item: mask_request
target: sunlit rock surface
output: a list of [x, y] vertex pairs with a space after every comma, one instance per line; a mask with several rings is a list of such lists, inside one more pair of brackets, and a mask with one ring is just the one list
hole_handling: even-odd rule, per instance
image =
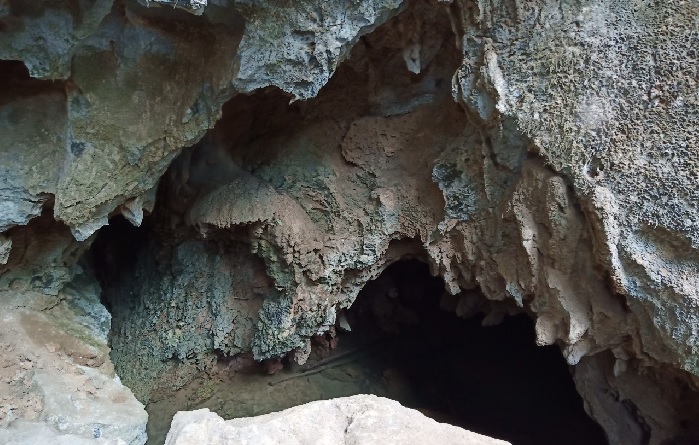
[[384, 444], [400, 444], [505, 445], [509, 443], [470, 432], [450, 425], [439, 423], [414, 410], [403, 407], [397, 402], [373, 396], [362, 395], [315, 402], [262, 416], [236, 419], [226, 421], [206, 409], [176, 414], [165, 445], [191, 445], [198, 444], [217, 445], [254, 442], [264, 444], [276, 444], [280, 443], [301, 445], [321, 443], [333, 444], [348, 443], [359, 445]]

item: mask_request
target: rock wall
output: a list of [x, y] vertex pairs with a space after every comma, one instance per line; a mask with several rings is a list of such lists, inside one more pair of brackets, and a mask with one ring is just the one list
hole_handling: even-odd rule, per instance
[[[66, 227], [41, 217], [31, 221], [22, 236], [12, 236], [16, 240], [9, 261], [9, 269], [2, 274], [4, 288], [8, 278], [12, 277], [8, 286], [0, 291], [1, 312], [0, 319], [0, 443], [11, 445], [26, 445], [38, 443], [140, 445], [145, 442], [148, 415], [129, 389], [122, 385], [109, 358], [108, 336], [111, 316], [100, 302], [100, 286], [92, 275], [78, 265], [68, 268], [64, 264], [73, 253], [76, 243]], [[69, 268], [71, 283], [65, 284]], [[17, 260], [20, 255], [28, 262]]]
[[[228, 1], [158, 2], [115, 1], [40, 2], [30, 6], [0, 2], [0, 172], [0, 286], [17, 293], [36, 291], [55, 296], [80, 273], [79, 258], [93, 266], [112, 315], [112, 357], [123, 381], [145, 402], [154, 385], [182, 385], [195, 369], [204, 369], [220, 357], [251, 351], [259, 361], [291, 353], [302, 361], [311, 337], [333, 327], [339, 311], [351, 305], [362, 286], [396, 260], [410, 256], [422, 258], [468, 306], [465, 290], [480, 288], [496, 311], [527, 311], [536, 321], [538, 344], [559, 344], [592, 416], [605, 428], [611, 445], [697, 439], [698, 317], [697, 161], [699, 4], [692, 2], [507, 0], [434, 2], [430, 0], [343, 2]], [[98, 230], [119, 213], [139, 229], [116, 223]]]

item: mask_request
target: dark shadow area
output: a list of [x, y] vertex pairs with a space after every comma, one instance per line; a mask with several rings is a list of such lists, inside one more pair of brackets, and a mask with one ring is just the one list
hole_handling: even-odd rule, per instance
[[4, 84], [11, 81], [18, 80], [27, 81], [31, 79], [27, 68], [22, 61], [14, 60], [2, 60], [0, 63], [0, 80]]
[[163, 444], [173, 416], [177, 411], [207, 408], [227, 419], [263, 415], [313, 401], [362, 394], [373, 394], [395, 400], [434, 419], [519, 445], [601, 445], [607, 443], [602, 429], [587, 416], [564, 359], [557, 347], [535, 347], [533, 323], [527, 315], [508, 316], [498, 326], [482, 327], [483, 315], [464, 320], [443, 308], [444, 285], [441, 278], [431, 276], [425, 264], [415, 260], [405, 260], [392, 264], [376, 279], [367, 283], [352, 307], [339, 313], [337, 324], [326, 333], [313, 338], [311, 355], [305, 364], [299, 366], [289, 357], [257, 363], [249, 353], [219, 358], [212, 369], [200, 372], [181, 388], [161, 388], [153, 392], [147, 406], [149, 445]]
[[140, 227], [135, 226], [122, 216], [118, 215], [110, 218], [108, 224], [99, 230], [95, 239], [85, 256], [85, 264], [93, 270], [94, 275], [99, 281], [103, 291], [101, 301], [111, 313], [113, 302], [106, 295], [104, 290], [118, 285], [136, 266], [139, 254], [148, 244], [151, 232], [151, 218], [145, 217]]
[[0, 107], [20, 98], [43, 94], [56, 93], [65, 94], [65, 82], [58, 80], [44, 80], [32, 78], [26, 66], [22, 61], [12, 60], [0, 60]]
[[498, 326], [481, 327], [482, 316], [464, 320], [439, 307], [444, 288], [441, 279], [430, 276], [427, 265], [415, 260], [395, 262], [376, 280], [367, 284], [348, 314], [355, 336], [380, 338], [391, 345], [381, 355], [386, 362], [383, 374], [389, 389], [399, 381], [405, 388], [396, 394], [402, 403], [420, 410], [439, 421], [449, 423], [483, 434], [510, 441], [513, 445], [574, 444], [587, 445], [607, 443], [602, 429], [585, 414], [582, 400], [576, 391], [569, 369], [558, 348], [554, 346], [540, 347], [535, 346], [534, 325], [528, 315], [506, 317]]

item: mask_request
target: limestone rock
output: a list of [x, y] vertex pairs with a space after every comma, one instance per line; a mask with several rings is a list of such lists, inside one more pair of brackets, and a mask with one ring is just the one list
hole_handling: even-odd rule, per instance
[[1, 266], [7, 263], [9, 259], [9, 255], [11, 250], [12, 244], [12, 240], [0, 234], [0, 266]]
[[[669, 366], [686, 371], [677, 377], [687, 386], [694, 377], [696, 264], [691, 231], [679, 230], [674, 220], [653, 227], [638, 220], [638, 208], [623, 193], [628, 186], [637, 194], [654, 186], [638, 184], [631, 171], [645, 172], [641, 163], [628, 171], [622, 164], [593, 164], [601, 143], [626, 162], [634, 159], [633, 137], [620, 138], [607, 126], [623, 119], [608, 120], [602, 112], [614, 104], [593, 101], [594, 91], [566, 91], [589, 84], [604, 85], [610, 95], [616, 82], [608, 69], [578, 70], [578, 51], [611, 58], [602, 37], [629, 32], [622, 10], [581, 8], [578, 15], [551, 2], [511, 2], [501, 8], [455, 2], [447, 11], [425, 0], [405, 4], [405, 10], [357, 42], [350, 55], [323, 90], [310, 83], [295, 84], [285, 66], [274, 80], [249, 75], [257, 84], [243, 85], [244, 68], [238, 75], [244, 91], [273, 84], [294, 95], [318, 93], [315, 99], [288, 105], [288, 95], [266, 90], [230, 100], [223, 117], [207, 137], [178, 157], [164, 178], [166, 201], [154, 218], [168, 221], [168, 228], [156, 227], [153, 234], [168, 241], [140, 257], [139, 265], [157, 256], [163, 267], [182, 262], [172, 253], [206, 240], [211, 262], [232, 273], [238, 266], [225, 260], [227, 244], [233, 238], [261, 260], [275, 290], [259, 301], [259, 313], [246, 315], [226, 333], [198, 324], [164, 339], [155, 318], [170, 300], [120, 307], [115, 322], [149, 345], [145, 348], [116, 340], [125, 375], [162, 351], [185, 358], [184, 367], [201, 366], [211, 360], [210, 341], [237, 345], [230, 353], [252, 351], [258, 359], [278, 357], [305, 346], [311, 336], [325, 332], [336, 323], [336, 313], [352, 304], [359, 290], [394, 261], [408, 256], [424, 258], [453, 294], [479, 287], [501, 314], [517, 308], [535, 315], [538, 344], [558, 344], [572, 367], [595, 354], [611, 352], [621, 360], [640, 360], [633, 372]], [[168, 274], [134, 271], [122, 284], [107, 290], [117, 307], [140, 288], [170, 289]], [[169, 319], [192, 320], [207, 300], [217, 307], [230, 284], [210, 277], [211, 290], [200, 292], [190, 306], [178, 302]], [[643, 430], [645, 402], [634, 411], [622, 400], [614, 400], [612, 411], [625, 412]], [[673, 6], [652, 6], [651, 16], [677, 15]], [[674, 426], [665, 432], [655, 421], [653, 437], [671, 437]], [[676, 105], [684, 114], [697, 112], [689, 99]], [[301, 42], [284, 36], [276, 53]], [[653, 36], [632, 33], [639, 43], [652, 46]], [[534, 25], [546, 30], [530, 41], [528, 33]], [[689, 171], [694, 154], [687, 153], [681, 172]], [[132, 374], [127, 383], [141, 388], [143, 380]], [[530, 74], [536, 71], [549, 87], [546, 91]], [[571, 33], [566, 24], [578, 20], [581, 31]], [[626, 66], [624, 79], [642, 75]], [[688, 176], [681, 173], [679, 188], [685, 190]], [[636, 196], [636, 203], [653, 200], [648, 194]], [[690, 24], [684, 19], [675, 24], [685, 31]], [[680, 60], [691, 60], [692, 52], [682, 52]], [[521, 59], [532, 65], [530, 71], [522, 70]], [[242, 332], [253, 325], [253, 337]], [[255, 17], [245, 6], [243, 16]], [[158, 369], [147, 374], [157, 379]], [[535, 22], [546, 12], [543, 24]]]
[[315, 97], [323, 86], [327, 83], [341, 61], [347, 56], [352, 45], [363, 35], [369, 32], [395, 14], [402, 7], [403, 0], [373, 0], [341, 3], [302, 0], [288, 3], [269, 1], [242, 2], [239, 6], [249, 25], [238, 49], [239, 69], [233, 84], [239, 91], [247, 93], [270, 86], [275, 86], [293, 95], [295, 99], [307, 99]]
[[[677, 417], [669, 420], [654, 409], [681, 389], [697, 397], [699, 342], [699, 217], [697, 129], [699, 117], [697, 1], [668, 2], [513, 0], [435, 2], [430, 0], [300, 1], [254, 0], [0, 2], [0, 290], [68, 297], [71, 283], [82, 287], [79, 258], [110, 216], [120, 213], [137, 226], [153, 211], [145, 232], [153, 241], [133, 254], [134, 267], [122, 273], [107, 248], [103, 257], [105, 295], [114, 303], [114, 349], [125, 380], [144, 401], [151, 383], [180, 359], [180, 385], [191, 369], [205, 369], [218, 351], [226, 355], [252, 351], [258, 359], [275, 358], [307, 345], [310, 337], [328, 330], [365, 284], [398, 258], [420, 257], [454, 294], [479, 288], [492, 305], [504, 304], [535, 316], [538, 344], [560, 344], [592, 413], [619, 444], [628, 431], [655, 444], [681, 435]], [[69, 324], [88, 327], [102, 342], [108, 317], [93, 298], [77, 307]], [[592, 378], [610, 391], [602, 396], [584, 382]], [[475, 306], [468, 302], [457, 305], [467, 315]]]
[[392, 400], [366, 395], [313, 402], [279, 412], [256, 417], [225, 420], [206, 409], [176, 414], [166, 440], [166, 445], [190, 445], [199, 444], [218, 445], [243, 443], [308, 445], [313, 444], [337, 444], [341, 443], [361, 445], [386, 444], [420, 445], [424, 444], [483, 445], [505, 445], [509, 443], [470, 432], [454, 426], [439, 423], [414, 410], [406, 408]]
[[0, 291], [0, 298], [0, 408], [0, 443], [17, 445], [28, 445], [40, 443], [114, 445], [141, 445], [145, 442], [147, 414], [128, 388], [124, 387], [114, 373], [105, 337], [91, 325], [83, 322], [80, 313], [88, 306], [97, 306], [90, 311], [105, 311], [93, 293], [95, 289], [90, 287], [80, 287], [76, 285], [70, 293], [52, 297], [31, 291]]
[[[207, 1], [163, 1], [114, 3], [104, 0], [95, 2], [37, 3], [25, 7], [16, 2], [0, 9], [0, 60], [23, 61], [32, 77], [39, 79], [71, 79], [67, 82], [43, 83], [41, 89], [12, 84], [6, 85], [8, 98], [0, 101], [0, 129], [9, 124], [13, 127], [0, 132], [0, 172], [5, 180], [0, 185], [0, 232], [37, 216], [48, 195], [54, 195], [54, 216], [70, 226], [76, 238], [83, 241], [107, 222], [107, 216], [118, 207], [151, 191], [173, 158], [183, 147], [194, 144], [218, 120], [224, 102], [238, 92], [247, 92], [274, 85], [298, 98], [312, 98], [329, 79], [359, 37], [373, 29], [400, 9], [401, 0], [381, 0], [343, 4], [305, 0], [284, 6], [275, 1], [237, 2], [218, 1], [207, 7]], [[186, 14], [181, 9], [199, 13], [199, 17]], [[34, 134], [34, 128], [46, 129]]]
[[169, 6], [172, 8], [179, 8], [197, 15], [201, 15], [204, 11], [207, 4], [207, 0], [139, 0], [140, 3], [148, 7], [153, 6], [157, 6], [161, 5], [165, 6]]
[[0, 232], [5, 231], [17, 225], [26, 225], [31, 219], [40, 215], [42, 207], [47, 201], [50, 194], [55, 193], [59, 177], [58, 167], [62, 162], [65, 150], [67, 122], [65, 96], [61, 89], [61, 84], [21, 78], [23, 67], [19, 64], [2, 65], [3, 75], [8, 76], [0, 102], [0, 184]]
[[172, 257], [159, 262], [150, 261], [148, 256], [162, 248], [162, 244], [155, 244], [142, 252], [141, 260], [135, 265], [142, 278], [132, 281], [128, 275], [117, 274], [104, 278], [129, 283], [113, 293], [112, 297], [121, 299], [121, 303], [113, 305], [114, 327], [125, 335], [112, 336], [112, 358], [116, 361], [118, 374], [142, 402], [146, 402], [156, 378], [173, 370], [177, 371], [170, 384], [176, 387], [181, 386], [198, 369], [205, 368], [216, 362], [212, 347], [229, 356], [249, 351], [255, 331], [254, 327], [263, 301], [275, 293], [273, 285], [265, 273], [262, 261], [250, 253], [244, 245], [229, 243], [223, 252], [215, 242], [187, 241], [176, 247]]
[[594, 239], [596, 262], [605, 266], [615, 291], [623, 294], [642, 335], [642, 350], [656, 361], [668, 362], [698, 376], [696, 357], [699, 350], [696, 333], [687, 327], [696, 324], [698, 317], [696, 275], [684, 267], [696, 270], [699, 241], [699, 197], [696, 186], [698, 153], [691, 148], [699, 144], [696, 122], [699, 115], [697, 88], [697, 67], [696, 2], [656, 4], [637, 9], [630, 2], [603, 2], [588, 6], [560, 8], [557, 1], [542, 0], [534, 2], [514, 1], [511, 8], [502, 6], [508, 2], [480, 3], [475, 14], [462, 15], [462, 45], [466, 56], [458, 75], [457, 98], [478, 112], [484, 121], [496, 119], [498, 114], [516, 119], [519, 129], [532, 139], [533, 147], [555, 170], [565, 174], [590, 220], [597, 221]]
[[67, 79], [70, 75], [70, 63], [76, 47], [81, 41], [95, 31], [101, 21], [112, 9], [112, 0], [98, 0], [96, 1], [12, 3], [4, 2], [0, 3], [0, 22], [3, 26], [0, 35], [0, 60], [22, 60], [27, 67], [32, 77], [44, 79]]
[[76, 264], [88, 245], [78, 243], [73, 237], [68, 227], [55, 221], [47, 215], [32, 219], [26, 226], [16, 228], [10, 232], [4, 243], [6, 246], [11, 245], [12, 249], [8, 251], [7, 259], [0, 268], [0, 290], [22, 291], [30, 290], [56, 297], [68, 283], [81, 271], [81, 267]]

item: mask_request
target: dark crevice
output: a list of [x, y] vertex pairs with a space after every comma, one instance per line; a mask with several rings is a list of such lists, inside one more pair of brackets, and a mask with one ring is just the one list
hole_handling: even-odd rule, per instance
[[[135, 226], [122, 216], [118, 215], [109, 219], [109, 224], [99, 230], [95, 239], [85, 256], [86, 263], [91, 267], [95, 276], [101, 285], [102, 289], [107, 290], [119, 285], [122, 280], [126, 280], [136, 267], [139, 255], [145, 248], [149, 240], [152, 223], [150, 218], [146, 217], [140, 227]], [[103, 291], [101, 301], [111, 313], [113, 303]]]
[[566, 362], [557, 346], [536, 347], [534, 325], [527, 315], [507, 317], [499, 325], [482, 327], [484, 314], [468, 319], [462, 319], [440, 307], [445, 290], [441, 279], [430, 276], [428, 266], [415, 260], [394, 263], [376, 280], [367, 284], [349, 312], [354, 335], [381, 338], [392, 346], [384, 349], [381, 358], [385, 363], [389, 387], [392, 381], [402, 382], [405, 387], [402, 394], [393, 394], [406, 405], [416, 408], [439, 421], [450, 423], [476, 432], [509, 441], [515, 445], [538, 444], [606, 444], [603, 430], [586, 415], [582, 400], [576, 390]]
[[26, 97], [43, 94], [54, 93], [65, 94], [65, 81], [57, 80], [44, 80], [32, 78], [27, 67], [22, 61], [14, 60], [0, 60], [0, 106], [8, 104], [21, 98]]

